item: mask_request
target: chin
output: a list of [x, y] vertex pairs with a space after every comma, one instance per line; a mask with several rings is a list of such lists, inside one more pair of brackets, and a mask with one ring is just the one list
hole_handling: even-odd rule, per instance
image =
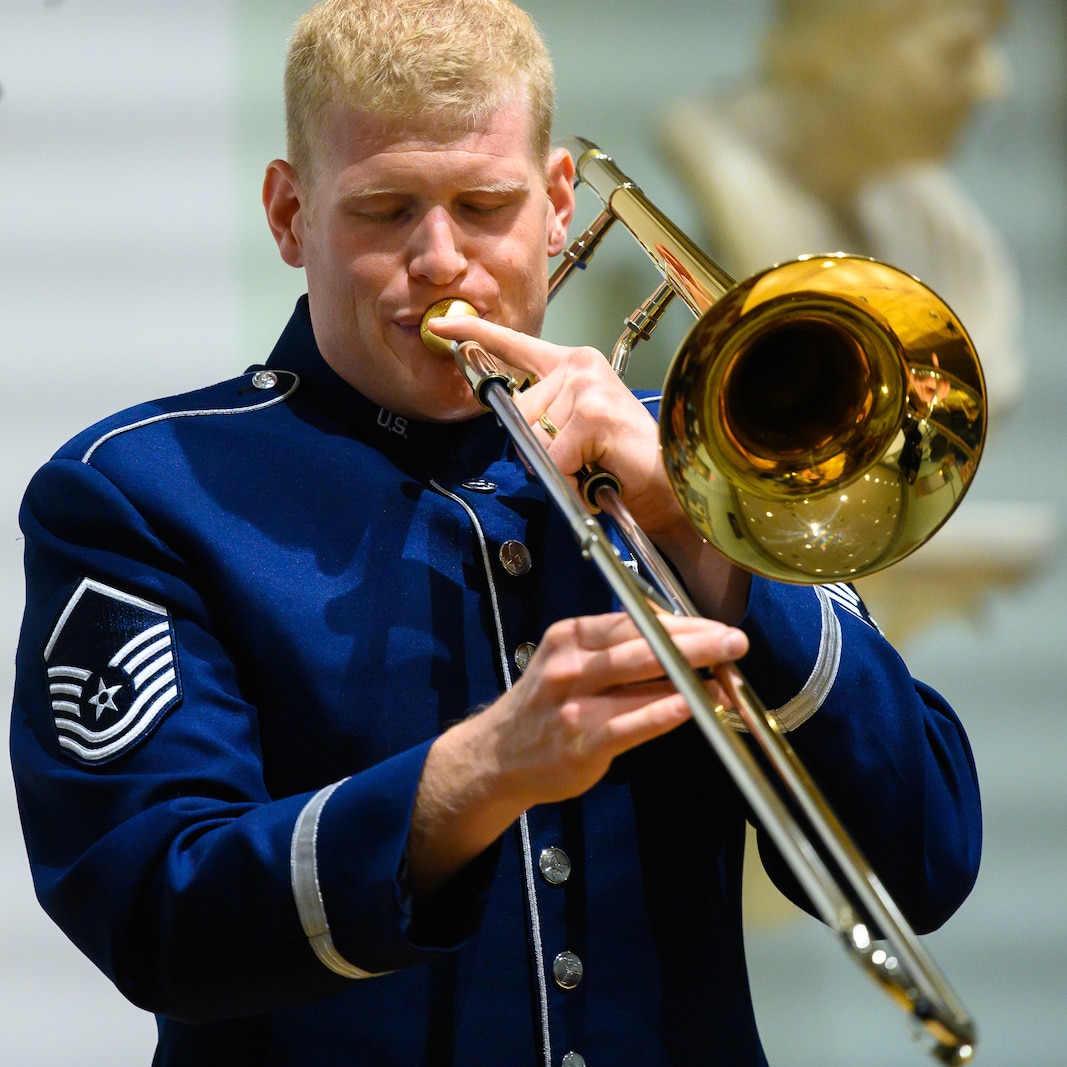
[[488, 413], [472, 396], [464, 402], [448, 406], [435, 403], [433, 412], [422, 415], [413, 416], [427, 422], [440, 423], [454, 423], [468, 421]]
[[486, 409], [479, 403], [465, 378], [453, 366], [448, 374], [439, 377], [435, 375], [424, 375], [410, 398], [408, 417], [427, 422], [446, 423], [465, 421], [486, 413]]

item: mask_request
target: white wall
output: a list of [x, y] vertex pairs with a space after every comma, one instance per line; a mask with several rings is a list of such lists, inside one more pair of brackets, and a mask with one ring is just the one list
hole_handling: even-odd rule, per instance
[[[208, 0], [0, 1], [0, 435], [0, 647], [0, 688], [8, 705], [22, 595], [17, 503], [32, 472], [63, 440], [96, 418], [133, 402], [233, 374], [238, 337], [235, 195], [233, 13], [231, 5]], [[74, 1064], [114, 1067], [149, 1063], [154, 1042], [154, 1020], [129, 1007], [53, 926], [33, 899], [6, 759], [0, 777], [0, 1060], [15, 1067]]]

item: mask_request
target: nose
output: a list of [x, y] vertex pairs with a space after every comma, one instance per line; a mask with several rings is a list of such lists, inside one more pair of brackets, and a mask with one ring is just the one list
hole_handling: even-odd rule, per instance
[[452, 282], [466, 269], [467, 260], [462, 250], [460, 235], [448, 211], [439, 206], [435, 206], [427, 212], [414, 232], [408, 270], [412, 276], [436, 286], [446, 285]]

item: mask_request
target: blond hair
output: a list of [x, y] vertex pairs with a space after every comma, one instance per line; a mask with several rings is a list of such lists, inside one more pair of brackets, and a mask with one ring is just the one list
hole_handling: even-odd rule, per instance
[[554, 88], [552, 65], [544, 42], [530, 16], [508, 0], [321, 0], [299, 20], [290, 42], [284, 78], [289, 162], [304, 182], [312, 183], [329, 111], [334, 102], [388, 120], [429, 122], [445, 130], [468, 128], [519, 94], [525, 94], [530, 108], [533, 158], [542, 166], [550, 149]]

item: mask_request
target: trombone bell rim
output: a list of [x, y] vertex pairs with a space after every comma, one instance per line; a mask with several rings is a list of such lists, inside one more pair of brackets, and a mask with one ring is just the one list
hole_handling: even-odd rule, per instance
[[891, 565], [923, 544], [957, 507], [977, 466], [985, 435], [985, 389], [979, 362], [967, 334], [947, 305], [913, 276], [868, 258], [836, 254], [801, 259], [773, 267], [734, 287], [699, 318], [682, 343], [665, 379], [661, 417], [661, 444], [669, 481], [690, 519], [729, 559], [755, 573], [795, 583], [851, 580]]

